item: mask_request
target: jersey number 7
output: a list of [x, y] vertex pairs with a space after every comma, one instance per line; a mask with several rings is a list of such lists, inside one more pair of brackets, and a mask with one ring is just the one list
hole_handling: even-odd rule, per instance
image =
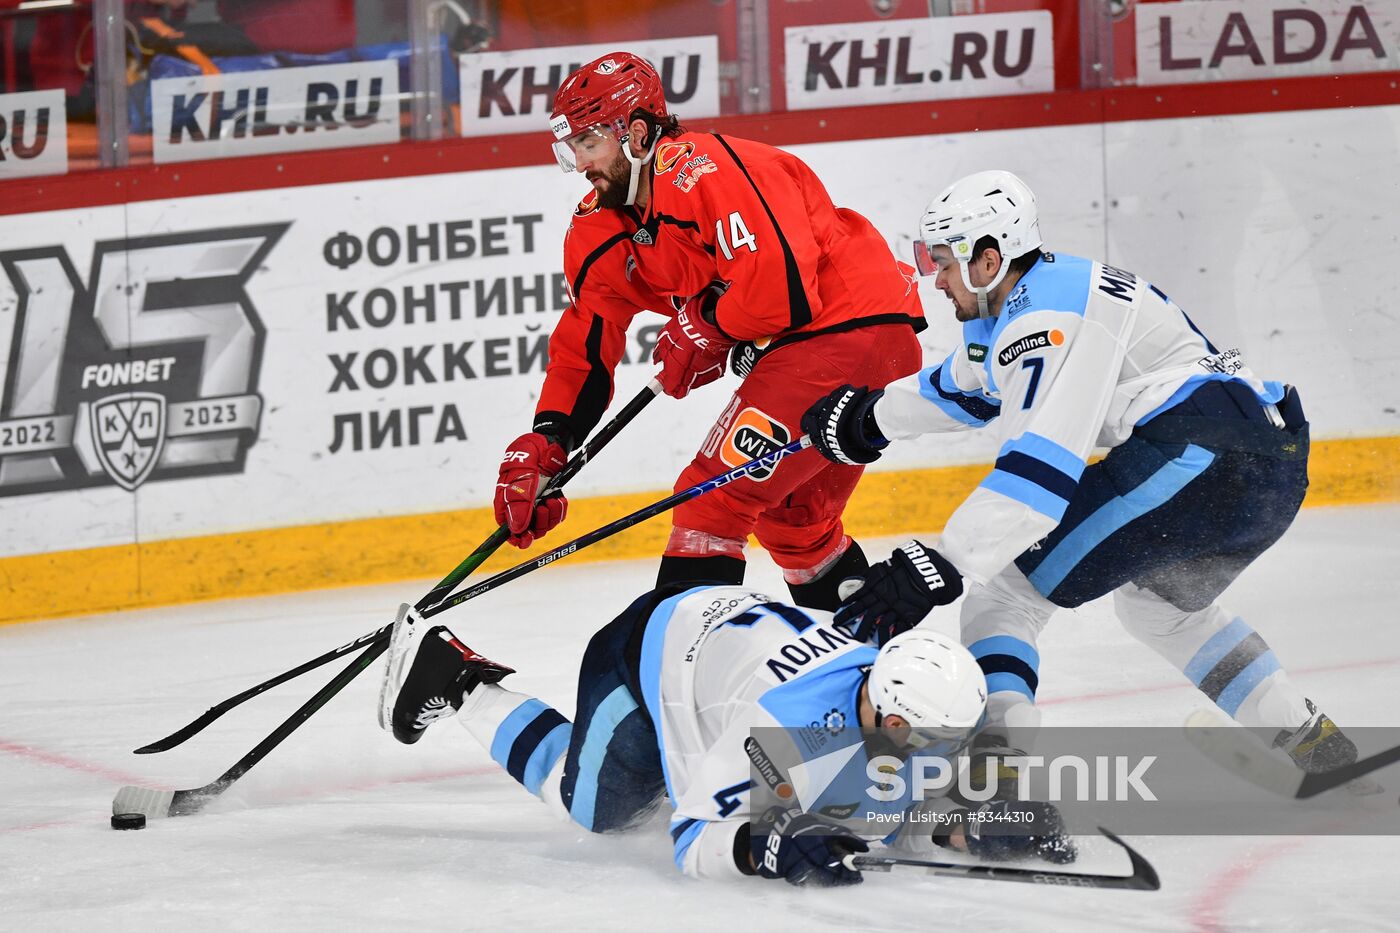
[[1021, 410], [1028, 410], [1033, 406], [1044, 364], [1044, 359], [1040, 357], [1028, 357], [1023, 359], [1022, 368], [1031, 370], [1030, 380]]

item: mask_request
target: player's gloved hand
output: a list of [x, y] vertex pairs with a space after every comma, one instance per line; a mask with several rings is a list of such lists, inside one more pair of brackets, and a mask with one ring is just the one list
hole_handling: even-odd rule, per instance
[[761, 877], [772, 879], [782, 878], [795, 885], [835, 886], [858, 884], [864, 879], [859, 871], [846, 867], [842, 860], [848, 854], [869, 851], [867, 843], [846, 831], [815, 816], [774, 806], [768, 813], [774, 818], [771, 833], [750, 836], [751, 853], [755, 869]]
[[[965, 842], [969, 853], [988, 860], [1008, 861], [1036, 857], [1058, 864], [1065, 864], [1076, 860], [1077, 850], [1072, 837], [1067, 831], [1062, 816], [1053, 804], [1033, 801], [1002, 801], [987, 802], [972, 811], [964, 810], [960, 812], [965, 830]], [[934, 842], [947, 846], [946, 837], [934, 836]]]
[[662, 329], [657, 339], [652, 360], [663, 367], [659, 379], [666, 394], [675, 398], [684, 398], [690, 391], [715, 381], [724, 374], [729, 349], [735, 341], [725, 335], [714, 322], [714, 307], [725, 290], [722, 283], [715, 283], [685, 303]]
[[561, 494], [553, 494], [536, 501], [536, 495], [546, 480], [563, 468], [567, 461], [567, 451], [559, 441], [545, 434], [533, 432], [522, 435], [510, 444], [502, 459], [493, 503], [496, 521], [508, 527], [510, 534], [509, 542], [519, 548], [529, 547], [533, 541], [559, 524], [567, 513], [567, 499]]
[[834, 615], [834, 622], [859, 641], [865, 642], [874, 637], [877, 645], [882, 646], [895, 636], [914, 627], [936, 607], [952, 603], [963, 593], [963, 581], [956, 568], [934, 549], [912, 540], [894, 551], [888, 560], [872, 564], [862, 575], [845, 579], [839, 589], [845, 600]]
[[859, 388], [846, 384], [816, 402], [806, 411], [801, 421], [801, 429], [812, 438], [813, 445], [827, 459], [837, 463], [858, 465], [871, 463], [881, 456], [881, 450], [890, 443], [881, 434], [875, 423], [872, 412], [873, 406], [885, 394], [883, 389]]

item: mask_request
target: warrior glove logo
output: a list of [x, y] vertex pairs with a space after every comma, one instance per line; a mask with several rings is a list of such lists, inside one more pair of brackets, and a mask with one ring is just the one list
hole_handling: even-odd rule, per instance
[[247, 293], [246, 283], [290, 225], [270, 224], [96, 243], [89, 280], [82, 281], [63, 245], [0, 253], [0, 306], [8, 300], [15, 311], [0, 318], [0, 388], [0, 497], [113, 484], [132, 492], [146, 481], [239, 472], [258, 433], [262, 404], [257, 385], [266, 332]]
[[927, 588], [931, 591], [945, 587], [945, 581], [929, 557], [926, 549], [915, 542], [910, 542], [901, 546], [900, 550], [905, 553], [922, 577]]

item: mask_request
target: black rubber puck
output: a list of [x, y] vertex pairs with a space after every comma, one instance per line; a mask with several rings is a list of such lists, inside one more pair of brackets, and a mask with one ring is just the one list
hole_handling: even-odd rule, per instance
[[141, 813], [124, 813], [111, 816], [111, 828], [118, 830], [138, 830], [146, 827], [146, 816]]

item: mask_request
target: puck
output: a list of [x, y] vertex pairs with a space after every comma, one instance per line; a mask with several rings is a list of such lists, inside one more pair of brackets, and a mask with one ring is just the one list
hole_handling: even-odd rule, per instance
[[146, 815], [141, 813], [122, 813], [112, 815], [110, 822], [113, 829], [120, 830], [138, 830], [146, 827]]

